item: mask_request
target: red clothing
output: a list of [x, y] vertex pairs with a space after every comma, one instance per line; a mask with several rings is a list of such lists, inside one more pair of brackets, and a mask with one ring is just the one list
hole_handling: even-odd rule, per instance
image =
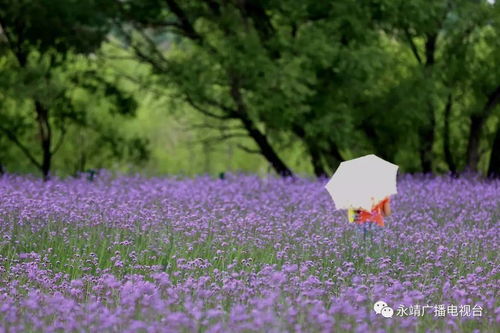
[[365, 210], [360, 210], [356, 212], [356, 218], [354, 222], [360, 224], [368, 222], [373, 222], [382, 227], [384, 226], [384, 221], [382, 213], [383, 209], [384, 206], [386, 202], [389, 202], [389, 197], [386, 197], [386, 198], [380, 201], [377, 205], [373, 206], [371, 212], [369, 212]]

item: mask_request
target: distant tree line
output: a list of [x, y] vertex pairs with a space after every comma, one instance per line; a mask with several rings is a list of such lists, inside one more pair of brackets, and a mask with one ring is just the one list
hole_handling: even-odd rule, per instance
[[[292, 142], [300, 142], [315, 174], [320, 177], [332, 172], [341, 161], [349, 157], [372, 152], [387, 160], [398, 161], [404, 170], [412, 172], [445, 172], [482, 171], [491, 176], [500, 175], [500, 5], [483, 0], [417, 0], [305, 1], [285, 0], [176, 0], [54, 1], [0, 0], [0, 68], [3, 74], [0, 80], [0, 145], [13, 144], [48, 178], [52, 158], [61, 145], [66, 144], [65, 133], [68, 126], [96, 129], [95, 142], [110, 142], [116, 156], [131, 156], [138, 161], [147, 157], [147, 142], [138, 138], [122, 138], [119, 131], [109, 132], [88, 114], [96, 98], [105, 102], [107, 112], [132, 117], [137, 103], [99, 64], [101, 43], [111, 43], [139, 62], [149, 66], [155, 91], [174, 89], [178, 97], [205, 118], [204, 127], [219, 130], [221, 141], [236, 137], [251, 137], [254, 147], [240, 146], [244, 150], [262, 155], [280, 176], [292, 176], [293, 171], [279, 149]], [[33, 150], [21, 140], [27, 131], [35, 131], [38, 148]], [[92, 96], [90, 103], [81, 103], [82, 96]]]

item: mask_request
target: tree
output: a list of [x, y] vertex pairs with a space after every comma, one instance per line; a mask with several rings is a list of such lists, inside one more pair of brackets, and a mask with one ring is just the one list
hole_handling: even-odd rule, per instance
[[[485, 131], [486, 123], [495, 117], [500, 116], [498, 105], [500, 101], [500, 69], [500, 43], [499, 39], [500, 23], [500, 7], [485, 3], [476, 3], [469, 1], [457, 12], [460, 28], [451, 36], [449, 46], [445, 49], [448, 54], [448, 65], [454, 75], [448, 75], [452, 84], [461, 90], [460, 94], [468, 97], [470, 101], [465, 115], [469, 118], [469, 125], [465, 161], [465, 165], [468, 170], [476, 172], [480, 158], [480, 147], [481, 141], [486, 135]], [[456, 55], [463, 58], [458, 60]]]
[[[469, 0], [453, 1], [446, 0], [429, 2], [423, 1], [408, 2], [396, 0], [374, 2], [373, 12], [379, 26], [408, 48], [414, 56], [414, 65], [407, 67], [414, 73], [406, 79], [414, 85], [413, 95], [419, 96], [420, 101], [410, 106], [419, 114], [412, 126], [417, 128], [421, 164], [423, 172], [431, 172], [436, 162], [436, 157], [433, 151], [437, 138], [438, 118], [441, 114], [444, 119], [442, 140], [444, 158], [452, 172], [456, 172], [458, 168], [456, 160], [465, 161], [466, 167], [476, 172], [479, 159], [479, 143], [481, 139], [485, 122], [490, 118], [495, 107], [498, 84], [498, 50], [498, 22], [498, 5], [494, 8], [485, 1], [473, 1]], [[454, 114], [459, 114], [469, 122], [466, 157], [455, 158], [451, 146], [451, 129], [450, 118]]]
[[488, 171], [488, 175], [489, 177], [493, 177], [500, 178], [500, 133], [499, 135], [500, 130], [500, 126], [497, 122], [497, 128], [494, 139], [493, 144]]
[[[120, 26], [120, 32], [126, 43], [140, 60], [150, 64], [154, 72], [161, 77], [164, 83], [175, 86], [183, 99], [199, 112], [211, 118], [222, 121], [238, 122], [237, 126], [233, 126], [231, 137], [245, 134], [252, 138], [260, 152], [280, 175], [289, 177], [293, 173], [278, 154], [260, 125], [256, 110], [252, 104], [253, 94], [259, 90], [258, 83], [262, 81], [265, 69], [270, 67], [269, 56], [260, 43], [267, 43], [267, 33], [271, 33], [272, 26], [261, 2], [221, 3], [214, 1], [197, 1], [179, 2], [175, 0], [169, 0], [164, 2], [148, 1], [130, 1], [120, 2], [122, 17], [125, 23]], [[161, 36], [172, 34], [181, 39], [167, 57], [162, 47]], [[256, 29], [254, 19], [266, 26], [261, 29]]]
[[[381, 62], [384, 56], [377, 50], [378, 34], [370, 29], [368, 6], [359, 6], [348, 1], [333, 3], [322, 3], [307, 1], [298, 7], [295, 1], [241, 1], [237, 2], [168, 0], [164, 2], [148, 1], [131, 1], [121, 2], [123, 24], [120, 29], [126, 46], [131, 48], [139, 59], [151, 65], [156, 74], [166, 83], [177, 88], [181, 97], [195, 109], [206, 116], [231, 125], [235, 136], [246, 135], [252, 138], [260, 152], [280, 175], [287, 176], [291, 174], [291, 170], [278, 154], [277, 147], [290, 139], [289, 133], [294, 133], [293, 140], [301, 140], [317, 175], [325, 175], [327, 168], [334, 169], [343, 158], [341, 150], [356, 140], [350, 133], [353, 128], [353, 115], [348, 109], [366, 105], [370, 101], [368, 97], [361, 103], [349, 96], [349, 90], [360, 93], [359, 99], [364, 99], [363, 92], [375, 79], [373, 68], [380, 72], [383, 67], [370, 65], [366, 57], [371, 50]], [[162, 36], [176, 36], [167, 51], [163, 47]]]
[[[19, 149], [42, 174], [45, 180], [49, 178], [53, 157], [63, 144], [69, 125], [87, 126], [84, 110], [75, 105], [71, 95], [76, 87], [82, 87], [94, 92], [99, 91], [114, 104], [113, 110], [131, 115], [136, 105], [133, 100], [101, 76], [93, 67], [91, 59], [82, 59], [79, 54], [87, 55], [98, 49], [111, 27], [109, 17], [112, 7], [89, 0], [79, 1], [53, 1], [45, 0], [34, 3], [26, 0], [17, 1], [0, 0], [0, 65], [5, 73], [0, 82], [5, 89], [1, 97], [5, 100], [0, 115], [0, 133]], [[27, 132], [31, 131], [34, 125], [37, 129], [37, 139], [40, 149], [33, 149]]]

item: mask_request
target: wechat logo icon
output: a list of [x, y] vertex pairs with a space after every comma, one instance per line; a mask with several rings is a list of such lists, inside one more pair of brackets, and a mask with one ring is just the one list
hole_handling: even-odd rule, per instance
[[390, 318], [393, 316], [394, 312], [392, 308], [388, 306], [386, 302], [380, 300], [374, 304], [374, 310], [377, 314], [381, 314], [382, 316], [386, 318]]

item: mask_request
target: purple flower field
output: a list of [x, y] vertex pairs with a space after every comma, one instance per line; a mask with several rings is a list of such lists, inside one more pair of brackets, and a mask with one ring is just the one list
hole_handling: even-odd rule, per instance
[[[92, 182], [82, 179], [54, 180], [44, 183], [38, 179], [6, 175], [0, 179], [0, 332], [354, 332], [498, 332], [500, 323], [499, 288], [499, 259], [500, 181], [463, 178], [402, 176], [398, 183], [398, 194], [392, 198], [393, 215], [386, 219], [386, 227], [373, 230], [365, 240], [355, 225], [348, 223], [345, 211], [336, 211], [322, 181], [302, 179], [286, 180], [245, 175], [230, 175], [224, 180], [202, 177], [193, 179], [153, 178], [122, 176], [114, 178], [104, 174]], [[372, 306], [381, 299], [395, 310], [391, 319], [375, 313]]]

